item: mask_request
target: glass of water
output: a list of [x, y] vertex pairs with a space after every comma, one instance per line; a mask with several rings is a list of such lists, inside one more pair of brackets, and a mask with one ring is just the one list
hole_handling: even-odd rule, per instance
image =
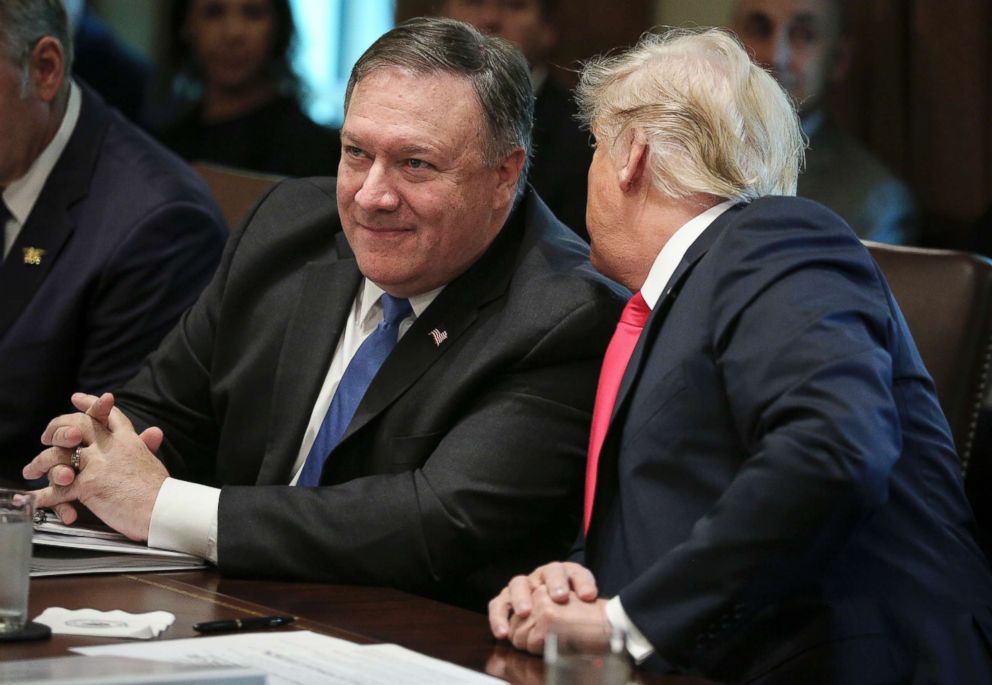
[[18, 632], [22, 630], [27, 619], [29, 578], [31, 558], [31, 543], [33, 527], [34, 495], [16, 490], [0, 489], [0, 633]]
[[545, 641], [544, 653], [546, 684], [551, 685], [625, 685], [629, 682], [632, 670], [631, 659], [626, 649], [626, 635], [624, 630], [601, 624], [553, 622], [549, 628]]

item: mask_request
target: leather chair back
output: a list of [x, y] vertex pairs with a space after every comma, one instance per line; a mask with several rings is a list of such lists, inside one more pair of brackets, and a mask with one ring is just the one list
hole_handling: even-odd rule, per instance
[[980, 256], [962, 252], [893, 246], [866, 242], [867, 247], [885, 275], [912, 333], [923, 360], [935, 382], [939, 399], [952, 431], [970, 496], [977, 493], [977, 482], [992, 484], [992, 455], [980, 454], [975, 448], [976, 427], [989, 379], [989, 367], [992, 354], [992, 262]]
[[202, 162], [195, 162], [190, 165], [205, 181], [215, 198], [222, 212], [230, 230], [235, 229], [257, 200], [276, 183], [283, 179], [279, 176], [269, 175]]

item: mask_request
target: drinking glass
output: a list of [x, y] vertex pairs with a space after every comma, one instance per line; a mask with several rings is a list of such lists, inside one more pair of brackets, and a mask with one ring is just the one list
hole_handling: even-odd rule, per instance
[[34, 495], [26, 492], [0, 488], [0, 633], [21, 632], [27, 619], [27, 609], [33, 525]]
[[544, 656], [547, 685], [627, 685], [632, 669], [631, 659], [626, 649], [626, 635], [623, 630], [603, 624], [553, 622], [545, 639]]

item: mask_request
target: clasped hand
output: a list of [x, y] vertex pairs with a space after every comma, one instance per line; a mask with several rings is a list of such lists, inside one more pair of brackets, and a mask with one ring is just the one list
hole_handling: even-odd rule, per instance
[[489, 620], [492, 633], [496, 638], [509, 640], [517, 648], [539, 655], [543, 650], [545, 638], [552, 624], [602, 624], [605, 632], [609, 630], [609, 623], [605, 610], [607, 600], [598, 598], [598, 590], [592, 573], [581, 565], [571, 562], [553, 562], [538, 568], [530, 574], [516, 576], [489, 604]]
[[[76, 392], [70, 400], [80, 413], [61, 415], [49, 422], [40, 441], [49, 447], [23, 468], [23, 477], [34, 480], [48, 475], [49, 486], [36, 491], [36, 506], [54, 509], [63, 523], [72, 524], [79, 515], [75, 502], [80, 503], [107, 524], [133, 540], [147, 541], [152, 510], [160, 487], [169, 474], [155, 455], [163, 440], [162, 430], [152, 427], [138, 435], [128, 418], [114, 406], [114, 396], [107, 392], [99, 397]], [[69, 464], [76, 447], [81, 447], [78, 473]]]

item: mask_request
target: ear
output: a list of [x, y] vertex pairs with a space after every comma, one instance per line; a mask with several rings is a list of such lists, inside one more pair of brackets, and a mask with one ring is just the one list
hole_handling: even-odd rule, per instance
[[493, 197], [493, 209], [503, 207], [512, 202], [516, 194], [518, 181], [523, 170], [527, 152], [522, 148], [515, 148], [495, 170], [497, 177], [497, 185]]
[[64, 53], [61, 43], [55, 37], [46, 35], [39, 40], [31, 51], [29, 67], [30, 80], [33, 85], [35, 94], [46, 102], [52, 102], [59, 93], [66, 75]]
[[625, 161], [618, 171], [618, 179], [621, 190], [625, 193], [635, 191], [642, 186], [647, 177], [648, 146], [641, 132], [635, 132], [628, 147]]

